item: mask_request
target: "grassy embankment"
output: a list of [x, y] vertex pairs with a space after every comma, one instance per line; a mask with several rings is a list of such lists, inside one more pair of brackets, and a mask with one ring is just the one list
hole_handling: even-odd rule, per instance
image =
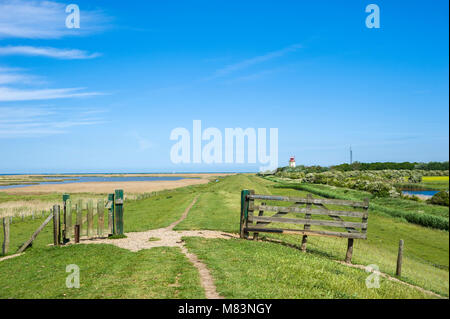
[[[51, 227], [48, 226], [25, 255], [0, 262], [0, 298], [16, 297], [81, 298], [104, 297], [187, 298], [203, 297], [195, 270], [177, 249], [161, 248], [132, 253], [109, 245], [55, 247], [47, 246], [51, 241]], [[304, 254], [295, 249], [268, 242], [256, 242], [233, 239], [223, 240], [186, 238], [188, 248], [198, 255], [212, 271], [219, 292], [229, 298], [400, 298], [424, 298], [429, 296], [409, 287], [382, 279], [380, 289], [368, 289], [365, 285], [366, 272], [337, 264], [333, 259], [344, 259], [346, 241], [332, 238], [310, 237], [308, 243], [308, 253]], [[187, 219], [178, 225], [175, 229], [207, 229], [237, 232], [239, 228], [240, 189], [254, 189], [257, 193], [305, 196], [306, 192], [293, 189], [276, 188], [276, 183], [255, 176], [236, 175], [205, 185], [194, 186], [159, 193], [146, 199], [126, 202], [125, 214], [125, 231], [141, 231], [166, 226], [178, 219], [195, 196], [199, 195], [198, 202], [191, 210]], [[399, 238], [405, 239], [405, 254], [402, 279], [438, 293], [448, 296], [448, 232], [418, 226], [375, 210], [371, 212], [369, 220], [368, 240], [356, 240], [353, 262], [364, 264], [377, 264], [381, 271], [391, 274], [395, 271], [396, 250]], [[41, 221], [28, 220], [12, 225], [11, 231], [15, 247], [28, 238]], [[65, 289], [66, 264], [79, 264], [81, 271], [81, 289]], [[299, 244], [301, 237], [293, 235], [271, 235], [266, 238], [277, 238], [291, 244]]]

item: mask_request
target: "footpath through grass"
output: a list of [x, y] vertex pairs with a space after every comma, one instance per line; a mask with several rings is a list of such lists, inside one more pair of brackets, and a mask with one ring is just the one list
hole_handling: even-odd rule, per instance
[[[110, 298], [205, 298], [204, 292], [200, 284], [199, 276], [196, 269], [177, 248], [165, 247], [139, 251], [135, 253], [109, 245], [74, 245], [66, 247], [52, 247], [30, 251], [24, 255], [0, 262], [0, 298], [56, 298], [61, 299], [86, 298], [91, 299]], [[80, 270], [80, 288], [66, 288], [66, 278], [71, 274], [66, 272], [66, 266], [76, 264]]]

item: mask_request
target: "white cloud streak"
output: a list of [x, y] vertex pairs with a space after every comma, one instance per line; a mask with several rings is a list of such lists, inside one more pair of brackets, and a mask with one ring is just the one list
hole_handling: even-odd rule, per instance
[[57, 109], [33, 107], [0, 107], [0, 138], [39, 137], [50, 135], [69, 133], [69, 128], [80, 126], [95, 125], [106, 123], [102, 118], [86, 116], [90, 111], [83, 112]]
[[266, 54], [247, 59], [240, 62], [228, 65], [223, 68], [219, 69], [211, 76], [206, 79], [207, 80], [223, 77], [249, 67], [262, 63], [269, 61], [273, 59], [281, 57], [289, 53], [294, 52], [303, 47], [299, 44], [295, 44], [288, 47], [284, 48], [280, 50], [270, 52]]
[[16, 68], [10, 68], [0, 67], [0, 88], [2, 84], [3, 85], [18, 84], [23, 84], [27, 85], [31, 84], [35, 85], [40, 84], [46, 84], [45, 80], [38, 76], [27, 74], [22, 69]]
[[104, 30], [110, 18], [100, 11], [89, 11], [81, 9], [81, 24], [79, 29], [68, 29], [65, 25], [65, 20], [68, 14], [65, 11], [66, 4], [50, 1], [24, 0], [0, 0], [0, 38], [12, 38], [45, 39], [55, 39], [67, 36], [75, 36], [88, 34]]
[[47, 47], [20, 46], [19, 46], [9, 46], [5, 47], [0, 47], [0, 56], [13, 55], [39, 56], [61, 59], [93, 59], [101, 55], [98, 53], [89, 53], [85, 51], [76, 49], [62, 49]]
[[84, 88], [73, 88], [51, 89], [19, 89], [3, 87], [0, 87], [0, 102], [22, 101], [39, 100], [45, 100], [67, 98], [74, 98], [85, 97], [90, 96], [101, 95], [104, 93], [96, 92], [80, 92]]

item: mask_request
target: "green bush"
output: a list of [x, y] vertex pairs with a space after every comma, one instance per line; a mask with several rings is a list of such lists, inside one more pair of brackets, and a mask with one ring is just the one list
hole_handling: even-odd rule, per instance
[[437, 193], [430, 199], [429, 198], [429, 203], [437, 205], [446, 206], [448, 207], [449, 205], [449, 192], [447, 191], [441, 191]]
[[411, 183], [421, 183], [422, 181], [422, 176], [417, 174], [411, 174], [413, 175], [409, 176], [408, 181]]

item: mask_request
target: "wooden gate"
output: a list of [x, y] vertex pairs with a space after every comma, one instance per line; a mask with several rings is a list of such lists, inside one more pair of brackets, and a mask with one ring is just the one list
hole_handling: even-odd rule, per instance
[[[241, 211], [240, 234], [240, 238], [248, 238], [250, 231], [254, 234], [254, 239], [257, 239], [260, 232], [277, 233], [303, 234], [301, 247], [302, 251], [306, 251], [307, 240], [308, 236], [326, 236], [333, 237], [348, 238], [347, 251], [345, 261], [350, 263], [352, 256], [354, 239], [367, 239], [367, 233], [369, 200], [359, 201], [354, 201], [331, 199], [319, 199], [313, 198], [309, 193], [307, 197], [290, 197], [284, 196], [262, 195], [255, 194], [253, 190], [243, 190], [241, 193]], [[290, 224], [295, 225], [291, 228], [272, 228], [268, 227], [271, 223], [280, 224]], [[290, 206], [278, 206], [268, 205], [262, 201], [281, 202], [285, 204], [292, 203]], [[270, 216], [263, 216], [268, 212], [275, 213]], [[332, 210], [328, 208], [325, 205], [333, 206]], [[298, 225], [303, 225], [303, 229], [299, 228]], [[284, 216], [289, 214], [289, 218]]]
[[59, 205], [55, 205], [53, 209], [53, 218], [54, 240], [55, 245], [65, 244], [73, 240], [75, 243], [79, 242], [80, 238], [89, 239], [107, 237], [113, 235], [123, 235], [123, 210], [124, 198], [123, 190], [117, 190], [112, 194], [108, 194], [108, 199], [106, 202], [102, 199], [97, 200], [95, 204], [93, 199], [85, 201], [81, 199], [76, 201], [72, 201], [69, 194], [63, 194], [63, 205], [61, 210]]

